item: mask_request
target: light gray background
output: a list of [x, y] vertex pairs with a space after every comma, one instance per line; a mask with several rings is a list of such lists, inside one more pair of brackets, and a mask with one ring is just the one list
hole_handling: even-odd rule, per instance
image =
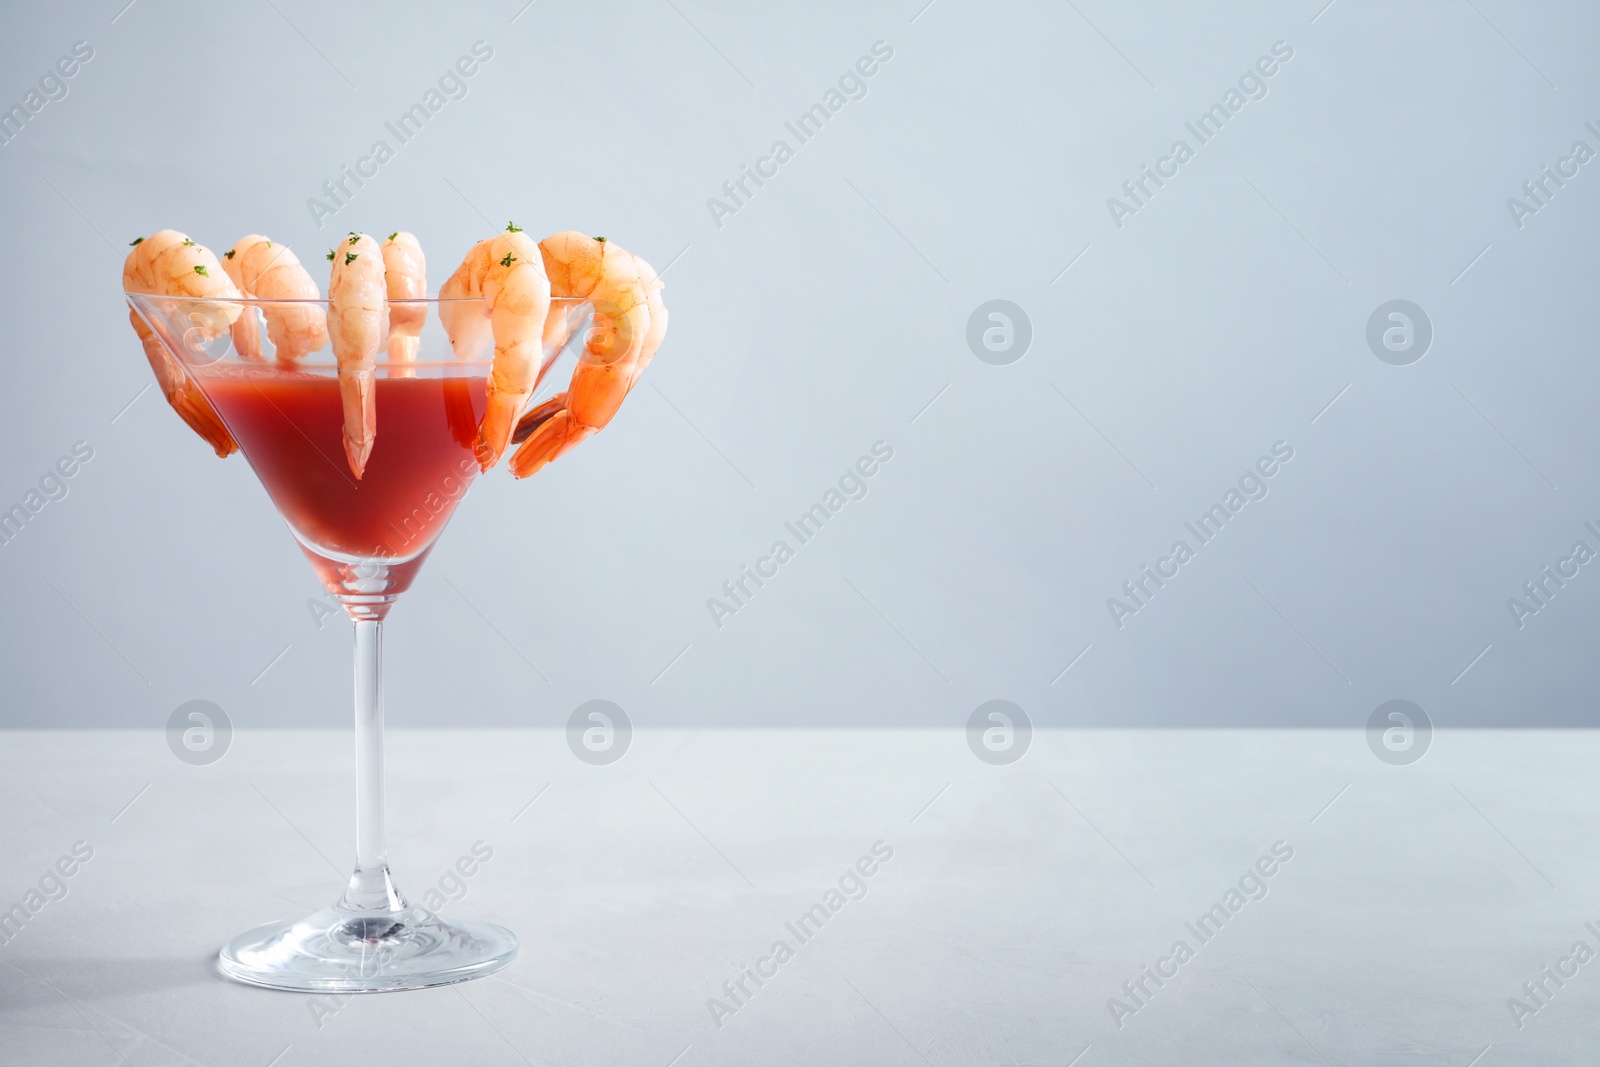
[[[1504, 203], [1600, 118], [1592, 49], [1599, 17], [1581, 5], [1311, 3], [1203, 5], [888, 3], [790, 7], [701, 3], [409, 5], [357, 10], [291, 0], [240, 5], [116, 1], [8, 9], [0, 37], [0, 102], [13, 103], [78, 39], [96, 56], [0, 155], [9, 385], [0, 398], [0, 504], [9, 505], [79, 439], [96, 457], [0, 556], [0, 721], [15, 726], [158, 726], [184, 700], [216, 700], [240, 727], [346, 723], [348, 628], [307, 609], [320, 588], [241, 458], [218, 462], [160, 401], [127, 322], [117, 283], [127, 241], [170, 225], [219, 250], [252, 230], [291, 243], [313, 264], [333, 232], [414, 229], [439, 280], [471, 242], [512, 218], [535, 234], [570, 227], [606, 234], [665, 268], [674, 325], [657, 362], [608, 431], [527, 484], [499, 471], [478, 486], [389, 628], [387, 707], [396, 725], [558, 725], [584, 699], [615, 699], [639, 725], [960, 725], [983, 699], [1014, 699], [1041, 725], [1360, 725], [1384, 699], [1415, 699], [1439, 725], [1590, 723], [1598, 578], [1590, 567], [1519, 632], [1505, 601], [1599, 518], [1593, 242], [1600, 164], [1591, 164], [1519, 231]], [[1113, 626], [1105, 602], [1278, 439], [1294, 446], [1295, 460], [1124, 629]], [[880, 438], [895, 447], [894, 461], [738, 615], [715, 628], [705, 603]], [[1281, 38], [1295, 57], [1138, 215], [1115, 228], [1105, 203]], [[305, 204], [481, 38], [495, 57], [322, 231]], [[705, 204], [880, 39], [895, 57], [739, 214], [716, 226]], [[1417, 301], [1434, 322], [1432, 351], [1408, 368], [1380, 363], [1363, 341], [1368, 314], [1394, 297]], [[1026, 308], [1035, 340], [1020, 363], [990, 367], [966, 348], [967, 316], [994, 297]]]
[[[1520, 1031], [1506, 1004], [1595, 922], [1593, 734], [1453, 727], [1589, 724], [1597, 563], [1518, 631], [1504, 602], [1600, 519], [1593, 395], [1595, 162], [1519, 231], [1504, 202], [1599, 120], [1592, 10], [1509, 3], [1194, 5], [903, 3], [781, 8], [681, 0], [350, 8], [288, 0], [229, 6], [113, 0], [0, 15], [0, 106], [16, 100], [78, 39], [96, 56], [0, 155], [10, 387], [0, 394], [0, 509], [82, 439], [95, 459], [0, 554], [0, 723], [140, 730], [10, 731], [0, 751], [0, 908], [18, 899], [75, 839], [97, 857], [0, 952], [0, 1063], [869, 1063], [1428, 1063], [1456, 1067], [1589, 1062], [1595, 1044], [1595, 979], [1577, 978]], [[220, 250], [252, 230], [293, 244], [309, 263], [344, 229], [417, 231], [440, 279], [470, 243], [513, 218], [535, 234], [570, 226], [610, 236], [666, 268], [673, 329], [650, 373], [609, 430], [527, 484], [498, 473], [477, 487], [388, 629], [390, 722], [545, 729], [394, 732], [388, 773], [396, 877], [418, 897], [477, 839], [497, 849], [458, 911], [514, 926], [524, 953], [505, 973], [464, 987], [354, 1001], [319, 1028], [312, 998], [251, 991], [206, 970], [225, 937], [330, 900], [349, 862], [348, 627], [309, 611], [320, 589], [243, 460], [217, 461], [158, 399], [117, 290], [127, 240], [172, 225]], [[894, 843], [896, 865], [728, 1027], [715, 1029], [704, 1002], [876, 838]], [[1296, 847], [1295, 864], [1122, 1030], [1106, 1005], [1276, 839]], [[704, 604], [880, 438], [895, 458], [747, 607], [717, 630]], [[496, 50], [484, 70], [321, 231], [304, 204], [480, 38]], [[1121, 631], [1104, 604], [1279, 439], [1296, 458]], [[1280, 39], [1295, 58], [1119, 231], [1104, 203]], [[717, 228], [705, 203], [880, 39], [895, 57], [747, 206]], [[561, 729], [576, 705], [616, 700], [638, 727], [625, 759], [594, 768], [569, 752]], [[1431, 352], [1411, 367], [1380, 363], [1364, 341], [1368, 316], [1392, 298], [1420, 303], [1436, 330]], [[1361, 729], [1381, 702], [1416, 701], [1439, 727], [1421, 763], [1380, 763]], [[1015, 700], [1040, 728], [1015, 764], [980, 763], [961, 732], [975, 706]], [[996, 298], [1027, 309], [1033, 348], [1009, 367], [980, 363], [964, 339], [973, 309]], [[220, 763], [175, 760], [160, 728], [193, 698], [223, 705], [237, 729]], [[1339, 730], [1058, 730], [1161, 726], [1338, 726]], [[657, 729], [822, 725], [838, 730]]]
[[[1600, 987], [1592, 960], [1519, 1028], [1508, 1004], [1598, 925], [1594, 731], [1449, 730], [1421, 762], [1399, 769], [1373, 759], [1358, 730], [1041, 730], [1022, 761], [998, 768], [974, 760], [955, 730], [643, 730], [624, 760], [600, 769], [572, 759], [556, 730], [396, 730], [388, 762], [395, 876], [414, 899], [429, 891], [476, 840], [495, 850], [444, 915], [493, 919], [517, 931], [523, 952], [505, 972], [460, 986], [352, 999], [330, 1017], [327, 999], [248, 988], [207, 972], [219, 943], [251, 924], [323, 907], [341, 887], [350, 854], [348, 747], [315, 730], [248, 730], [217, 765], [192, 768], [172, 758], [155, 731], [12, 731], [0, 753], [0, 902], [8, 904], [77, 839], [95, 856], [0, 952], [0, 1063], [8, 1067], [529, 1067], [533, 1065], [948, 1067], [1578, 1067], [1592, 1064], [1600, 1032]], [[878, 839], [895, 849], [861, 901], [849, 903], [721, 1028], [707, 1001], [760, 956]], [[1295, 854], [1207, 945], [1187, 930], [1277, 841]], [[1181, 938], [1197, 956], [1119, 1028], [1107, 1002]]]

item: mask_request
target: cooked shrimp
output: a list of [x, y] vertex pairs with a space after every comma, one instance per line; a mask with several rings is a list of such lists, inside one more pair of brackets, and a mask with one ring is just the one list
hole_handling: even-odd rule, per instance
[[556, 395], [522, 418], [515, 438], [523, 442], [510, 463], [517, 478], [527, 478], [609, 423], [665, 335], [667, 315], [659, 296], [661, 280], [646, 262], [605, 240], [567, 231], [546, 239], [540, 246], [555, 295], [587, 298], [595, 312], [587, 343], [566, 392]]
[[596, 315], [586, 347], [593, 361], [604, 363], [636, 359], [649, 325], [648, 301], [639, 276], [636, 258], [604, 238], [591, 238], [575, 231], [565, 231], [546, 238], [539, 246], [554, 296], [582, 298], [590, 302]]
[[331, 319], [329, 330], [337, 363], [344, 422], [344, 447], [352, 472], [360, 480], [375, 441], [375, 356], [387, 329], [387, 308], [384, 260], [378, 243], [366, 234], [352, 233], [329, 253], [333, 263], [329, 289]]
[[[419, 300], [426, 296], [426, 275], [425, 258], [417, 239], [412, 233], [397, 231], [390, 234], [382, 247], [388, 298], [391, 302]], [[389, 360], [393, 363], [411, 363], [415, 361], [420, 343], [420, 333], [426, 318], [427, 304], [390, 304]], [[402, 375], [411, 376], [412, 371], [390, 371]]]
[[[480, 467], [486, 471], [498, 460], [508, 444], [518, 415], [536, 386], [542, 366], [542, 340], [549, 311], [551, 287], [539, 247], [513, 224], [507, 231], [475, 245], [439, 292], [442, 300], [455, 297], [482, 297], [487, 301], [494, 348], [485, 414], [481, 421], [475, 451]], [[458, 356], [466, 357], [481, 340], [482, 318], [472, 304], [441, 304], [441, 316]]]
[[643, 342], [633, 378], [629, 385], [630, 390], [651, 361], [664, 338], [668, 324], [668, 313], [660, 294], [664, 284], [655, 270], [647, 261], [635, 254], [634, 258], [640, 279], [645, 289], [649, 314], [649, 327]]
[[[125, 292], [170, 296], [236, 298], [240, 295], [212, 252], [174, 230], [162, 230], [150, 237], [137, 239], [125, 260], [123, 282]], [[212, 446], [219, 458], [230, 454], [238, 448], [212, 405], [138, 312], [130, 309], [130, 319], [167, 401], [189, 426]], [[205, 327], [220, 332], [239, 318], [240, 304], [219, 303], [213, 307], [220, 320]]]
[[[244, 296], [262, 300], [318, 300], [321, 295], [314, 280], [290, 249], [263, 236], [252, 234], [241, 239], [224, 256], [223, 268]], [[319, 303], [293, 305], [267, 305], [262, 308], [267, 326], [268, 337], [280, 362], [290, 362], [319, 349], [327, 342], [326, 311]], [[233, 337], [235, 346], [241, 356], [254, 359], [261, 357], [255, 308], [248, 308], [234, 326]]]
[[439, 290], [438, 315], [458, 361], [468, 361], [478, 356], [493, 343], [490, 315], [485, 311], [481, 299], [481, 275], [490, 261], [487, 252], [490, 239], [473, 246], [461, 264]]
[[[649, 330], [641, 350], [639, 370], [650, 360], [664, 335], [667, 322], [666, 310], [658, 295], [662, 285], [649, 263], [635, 255], [635, 259], [640, 268], [640, 278], [647, 281], [646, 288], [647, 303], [651, 317]], [[577, 314], [565, 315], [553, 315], [547, 318], [544, 334], [544, 346], [547, 352], [556, 352], [565, 347], [569, 340], [573, 329], [581, 319]], [[520, 441], [526, 434], [513, 438]]]

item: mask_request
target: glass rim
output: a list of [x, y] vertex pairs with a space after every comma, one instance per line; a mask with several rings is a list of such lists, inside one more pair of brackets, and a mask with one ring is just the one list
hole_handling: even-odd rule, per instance
[[[314, 358], [324, 353], [319, 352], [291, 361], [280, 361], [271, 357], [251, 358], [238, 356], [232, 353], [212, 361], [186, 364], [186, 369], [191, 373], [204, 374], [216, 367], [259, 369], [263, 376], [300, 373], [314, 375], [337, 371], [338, 367], [334, 357], [328, 352], [322, 359]], [[390, 360], [382, 349], [371, 362], [377, 371], [396, 370], [408, 371], [453, 370], [480, 368], [492, 368], [493, 357], [485, 357], [459, 360], [437, 359], [409, 361]]]
[[[192, 303], [216, 304], [229, 303], [233, 304], [287, 306], [327, 306], [332, 298], [325, 296], [314, 298], [266, 298], [220, 295], [208, 296], [174, 295], [125, 291], [124, 297]], [[386, 303], [393, 305], [431, 305], [465, 303], [487, 303], [487, 298], [481, 296], [473, 297], [447, 297], [433, 296], [417, 298], [386, 298]], [[551, 296], [550, 301], [551, 306], [573, 306], [584, 305], [590, 302], [587, 297], [565, 297]]]

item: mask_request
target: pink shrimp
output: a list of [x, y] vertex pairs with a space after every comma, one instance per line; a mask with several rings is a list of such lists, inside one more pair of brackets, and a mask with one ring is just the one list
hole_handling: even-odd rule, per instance
[[[487, 301], [494, 348], [485, 414], [481, 421], [475, 450], [480, 467], [486, 471], [497, 461], [509, 443], [518, 414], [534, 390], [542, 364], [541, 343], [549, 313], [551, 288], [539, 246], [513, 224], [506, 232], [476, 244], [440, 290], [440, 298], [482, 297]], [[482, 340], [482, 316], [470, 302], [441, 303], [441, 317], [458, 357], [471, 353]]]
[[[123, 267], [124, 292], [170, 296], [237, 298], [240, 294], [211, 251], [173, 230], [162, 230], [148, 238], [136, 239]], [[138, 312], [130, 309], [130, 319], [167, 401], [192, 429], [211, 445], [220, 458], [229, 455], [238, 447], [214, 408]], [[237, 320], [242, 305], [218, 303], [214, 310], [226, 320], [219, 324], [219, 331]]]
[[[223, 268], [244, 296], [262, 300], [287, 300], [316, 301], [321, 295], [314, 280], [289, 247], [254, 233], [241, 239], [224, 255]], [[319, 303], [262, 306], [269, 339], [280, 362], [291, 362], [327, 344], [326, 310]], [[248, 308], [233, 327], [234, 346], [244, 358], [260, 359], [260, 345], [255, 308]]]
[[630, 390], [653, 358], [664, 338], [668, 325], [668, 312], [660, 295], [664, 285], [656, 271], [647, 261], [635, 254], [634, 258], [641, 283], [644, 287], [649, 315], [649, 326], [642, 344], [634, 375], [629, 384]]
[[360, 480], [376, 436], [375, 387], [376, 373], [375, 356], [388, 328], [384, 260], [378, 243], [366, 234], [352, 233], [331, 251], [332, 267], [329, 291], [330, 320], [329, 329], [337, 364], [344, 419], [344, 446], [351, 470]]
[[650, 264], [603, 238], [591, 238], [569, 230], [545, 239], [540, 245], [555, 296], [586, 297], [595, 311], [590, 336], [567, 389], [522, 417], [513, 440], [523, 442], [511, 460], [511, 470], [517, 478], [527, 478], [609, 423], [664, 337], [667, 323], [666, 309], [658, 294], [663, 284]]
[[[392, 302], [420, 300], [426, 296], [426, 263], [419, 242], [413, 234], [401, 230], [390, 234], [382, 247], [388, 299]], [[392, 364], [414, 363], [420, 344], [420, 334], [428, 311], [425, 303], [390, 304], [389, 360]], [[411, 375], [412, 371], [392, 371], [398, 375]]]

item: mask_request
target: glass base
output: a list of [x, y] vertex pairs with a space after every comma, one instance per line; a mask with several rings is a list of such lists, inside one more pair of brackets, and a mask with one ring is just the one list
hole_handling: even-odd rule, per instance
[[360, 909], [343, 902], [296, 921], [277, 921], [251, 930], [226, 943], [219, 956], [218, 969], [228, 978], [260, 987], [308, 993], [364, 993], [424, 988], [455, 983], [489, 975], [507, 966], [518, 953], [517, 939], [510, 931], [493, 924], [474, 921], [448, 922], [426, 909], [410, 905], [397, 909]]

